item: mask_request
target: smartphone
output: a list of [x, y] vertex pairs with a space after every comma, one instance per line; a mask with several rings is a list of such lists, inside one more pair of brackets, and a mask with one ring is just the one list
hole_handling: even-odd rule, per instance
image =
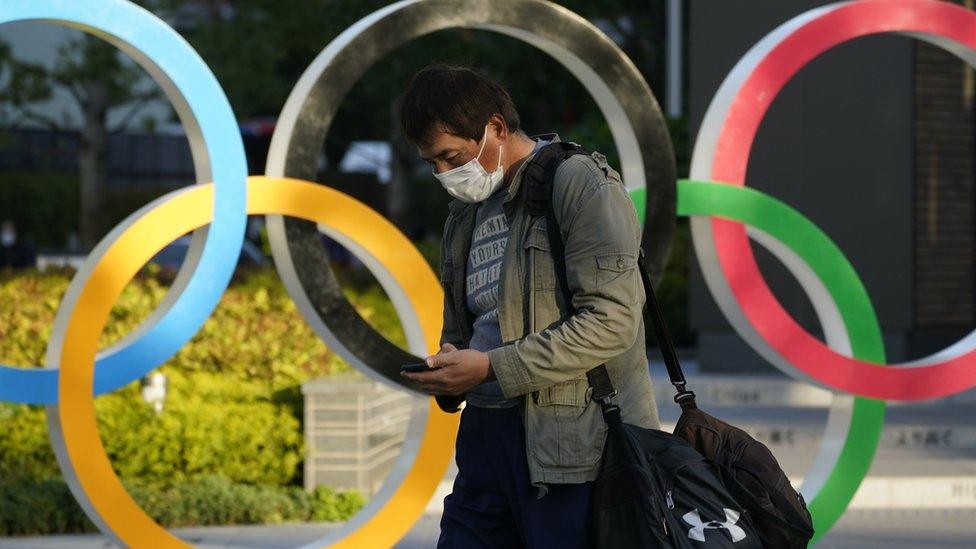
[[400, 367], [401, 371], [416, 373], [419, 372], [423, 372], [433, 370], [424, 362], [413, 363], [405, 364]]

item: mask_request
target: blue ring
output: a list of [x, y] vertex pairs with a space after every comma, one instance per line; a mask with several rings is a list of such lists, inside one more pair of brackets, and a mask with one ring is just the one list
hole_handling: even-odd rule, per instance
[[[150, 12], [125, 0], [7, 0], [0, 5], [0, 24], [17, 21], [36, 20], [83, 29], [115, 45], [138, 61], [166, 91], [177, 110], [182, 116], [191, 144], [202, 141], [208, 156], [215, 188], [214, 213], [199, 261], [184, 289], [164, 315], [146, 329], [143, 334], [96, 361], [94, 388], [96, 395], [112, 391], [138, 379], [170, 358], [196, 333], [215, 308], [232, 277], [243, 241], [246, 223], [246, 158], [236, 119], [222, 88], [204, 61], [178, 33]], [[58, 371], [53, 368], [24, 368], [0, 365], [0, 400], [28, 404], [57, 404]], [[202, 147], [192, 147], [196, 155], [204, 151]], [[86, 274], [80, 271], [76, 279]]]

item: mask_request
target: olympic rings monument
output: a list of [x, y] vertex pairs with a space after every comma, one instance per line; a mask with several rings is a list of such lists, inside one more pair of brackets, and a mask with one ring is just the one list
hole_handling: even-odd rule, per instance
[[[0, 367], [0, 400], [46, 406], [52, 447], [74, 496], [101, 531], [119, 544], [137, 547], [184, 547], [188, 545], [151, 520], [125, 491], [104, 452], [95, 422], [94, 397], [118, 389], [162, 364], [190, 339], [212, 312], [229, 281], [243, 240], [246, 215], [266, 215], [275, 266], [304, 318], [334, 351], [376, 381], [411, 392], [413, 405], [406, 442], [384, 486], [351, 521], [305, 547], [383, 547], [395, 545], [421, 515], [452, 460], [458, 415], [441, 412], [433, 398], [407, 387], [397, 373], [398, 364], [437, 349], [442, 301], [438, 279], [409, 240], [382, 216], [351, 197], [314, 181], [316, 156], [344, 96], [371, 65], [409, 40], [443, 29], [465, 27], [495, 31], [539, 47], [567, 68], [589, 91], [609, 123], [621, 161], [621, 173], [644, 227], [643, 244], [656, 285], [667, 263], [676, 215], [690, 217], [695, 252], [712, 295], [738, 334], [766, 360], [788, 374], [832, 391], [833, 397], [821, 447], [801, 487], [821, 538], [844, 512], [872, 462], [884, 422], [885, 400], [913, 401], [948, 396], [976, 386], [976, 331], [934, 355], [904, 364], [887, 364], [875, 310], [854, 268], [826, 234], [791, 206], [744, 185], [750, 150], [759, 125], [778, 92], [808, 62], [837, 45], [868, 34], [895, 33], [930, 42], [976, 67], [976, 13], [938, 0], [859, 0], [830, 4], [799, 15], [774, 29], [738, 61], [712, 100], [694, 144], [690, 180], [676, 181], [672, 146], [656, 98], [631, 61], [603, 33], [580, 16], [544, 0], [402, 0], [366, 16], [326, 46], [297, 83], [278, 118], [264, 176], [247, 177], [245, 153], [233, 111], [213, 74], [189, 44], [156, 16], [125, 0], [8, 0], [0, 5], [0, 23], [35, 20], [78, 28], [110, 42], [137, 61], [165, 91], [187, 132], [198, 183], [172, 192], [135, 211], [100, 242], [76, 274], [57, 312], [44, 368]], [[191, 249], [163, 303], [139, 328], [112, 348], [96, 347], [112, 306], [127, 283], [154, 254], [182, 234], [193, 231]], [[316, 236], [319, 229], [344, 245], [370, 269], [391, 299], [407, 335], [409, 352], [392, 345], [370, 327], [344, 298]], [[827, 344], [804, 331], [775, 298], [760, 273], [748, 239], [769, 250], [794, 275], [814, 305]]]

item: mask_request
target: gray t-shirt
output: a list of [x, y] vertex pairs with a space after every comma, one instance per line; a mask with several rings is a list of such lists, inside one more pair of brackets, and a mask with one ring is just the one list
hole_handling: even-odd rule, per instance
[[[503, 344], [499, 326], [497, 305], [501, 264], [508, 238], [508, 225], [502, 206], [508, 193], [506, 187], [502, 187], [478, 205], [466, 270], [466, 297], [467, 307], [475, 317], [469, 348], [484, 352], [499, 347]], [[478, 407], [505, 408], [516, 406], [518, 399], [505, 399], [497, 380], [488, 380], [468, 390], [465, 397], [467, 404]], [[538, 140], [532, 154], [549, 141]]]

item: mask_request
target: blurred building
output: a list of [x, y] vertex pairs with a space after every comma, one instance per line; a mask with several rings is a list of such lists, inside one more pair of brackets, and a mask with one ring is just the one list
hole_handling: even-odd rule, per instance
[[[973, 106], [974, 72], [959, 59], [928, 44], [905, 37], [882, 35], [861, 38], [830, 50], [803, 69], [776, 98], [758, 132], [750, 160], [746, 183], [794, 206], [826, 232], [848, 257], [866, 286], [882, 326], [889, 362], [919, 358], [952, 343], [973, 329], [976, 306], [974, 260]], [[758, 0], [749, 3], [692, 1], [689, 6], [689, 113], [691, 136], [696, 136], [707, 106], [722, 81], [742, 55], [769, 32], [796, 15], [830, 1]], [[697, 333], [702, 370], [753, 371], [772, 368], [736, 335], [715, 304], [694, 261], [689, 320]], [[800, 324], [822, 338], [813, 308], [792, 276], [763, 248], [753, 245], [760, 267], [775, 295]], [[972, 9], [972, 0], [956, 2]]]
[[[175, 188], [184, 186], [195, 181], [194, 168], [189, 146], [184, 133], [162, 135], [131, 132], [109, 134], [107, 139], [108, 186], [158, 186]], [[43, 128], [0, 129], [0, 170], [49, 171], [76, 173], [78, 169], [79, 132], [74, 130], [57, 131]]]

